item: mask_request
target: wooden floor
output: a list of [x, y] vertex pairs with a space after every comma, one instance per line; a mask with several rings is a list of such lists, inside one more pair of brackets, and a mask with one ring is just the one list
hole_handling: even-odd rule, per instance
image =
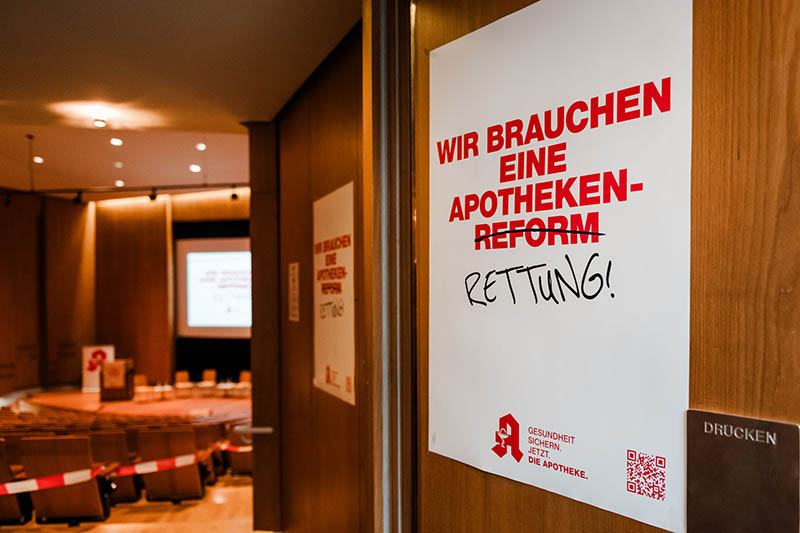
[[166, 502], [148, 502], [143, 499], [135, 504], [118, 504], [112, 508], [111, 516], [103, 523], [84, 523], [77, 527], [69, 527], [65, 525], [55, 525], [41, 526], [32, 521], [24, 527], [2, 527], [2, 531], [25, 533], [42, 532], [141, 533], [249, 533], [253, 532], [252, 515], [252, 479], [248, 476], [224, 476], [212, 487], [207, 487], [207, 493], [202, 501], [187, 501], [177, 505]]
[[173, 416], [212, 416], [236, 420], [249, 418], [251, 413], [251, 400], [247, 398], [194, 398], [150, 401], [146, 402], [128, 401], [101, 402], [99, 393], [84, 393], [76, 391], [74, 392], [46, 392], [40, 393], [26, 400], [29, 403], [40, 406], [76, 410], [95, 413], [99, 412], [134, 416], [138, 415]]

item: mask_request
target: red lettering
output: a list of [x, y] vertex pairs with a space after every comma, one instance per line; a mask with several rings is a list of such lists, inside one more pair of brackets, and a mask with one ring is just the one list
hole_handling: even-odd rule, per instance
[[599, 97], [593, 97], [590, 102], [591, 102], [590, 116], [591, 128], [597, 128], [599, 124], [599, 116], [602, 115], [605, 117], [605, 125], [613, 124], [614, 120], [614, 93], [607, 93], [605, 96], [605, 104], [601, 106], [599, 103]]
[[533, 247], [537, 247], [544, 243], [546, 236], [546, 232], [540, 231], [530, 231], [534, 229], [545, 229], [545, 225], [542, 219], [538, 218], [531, 218], [526, 225], [526, 234], [525, 232], [526, 242]]
[[533, 176], [533, 171], [535, 170], [537, 176], [541, 176], [545, 174], [546, 151], [545, 147], [540, 147], [537, 155], [536, 151], [532, 149], [527, 151], [525, 155], [526, 161], [525, 177], [528, 178]]
[[437, 146], [439, 158], [439, 164], [452, 163], [455, 152], [456, 138], [452, 139], [447, 139], [443, 141], [438, 141]]
[[640, 89], [639, 85], [623, 89], [617, 92], [617, 122], [622, 122], [640, 117], [640, 111], [637, 106], [639, 101], [638, 96]]
[[583, 117], [577, 122], [575, 122], [575, 112], [579, 111], [584, 113], [588, 112], [589, 108], [587, 104], [583, 101], [577, 101], [570, 105], [567, 112], [566, 122], [568, 131], [575, 134], [580, 133], [585, 128], [589, 121], [588, 117]]
[[555, 183], [555, 208], [559, 209], [563, 207], [565, 202], [568, 207], [576, 207], [577, 203], [571, 191], [571, 189], [577, 179], [575, 176], [566, 180], [557, 180]]
[[522, 145], [522, 136], [523, 122], [519, 118], [506, 123], [506, 128], [505, 132], [506, 136], [505, 143], [506, 150], [512, 146], [512, 139], [516, 141], [516, 145], [518, 146]]
[[479, 205], [479, 197], [475, 194], [469, 194], [465, 196], [465, 219], [469, 221], [471, 214], [477, 210]]
[[[496, 211], [497, 207], [497, 197], [493, 191], [485, 191], [481, 197], [480, 202], [480, 207], [481, 215], [485, 218], [489, 218], [493, 217]], [[486, 206], [488, 202], [489, 207]]]
[[518, 214], [523, 211], [528, 212], [532, 211], [533, 199], [533, 184], [529, 184], [523, 187], [515, 187], [515, 206], [514, 213]]
[[559, 216], [553, 216], [548, 218], [548, 228], [551, 230], [548, 234], [548, 245], [553, 246], [555, 243], [555, 237], [560, 237], [562, 245], [569, 244], [569, 236], [567, 233], [558, 231], [551, 231], [554, 230], [567, 230], [569, 221], [565, 216], [557, 215]]
[[[570, 219], [570, 229], [578, 231], [583, 231], [597, 233], [599, 232], [599, 212], [591, 212], [586, 214], [586, 223], [580, 213], [571, 214]], [[581, 243], [587, 243], [591, 236], [591, 243], [597, 243], [599, 239], [599, 235], [588, 235], [573, 233], [569, 236], [571, 237], [570, 244], [577, 244], [579, 239]]]
[[520, 219], [509, 221], [510, 239], [510, 247], [515, 249], [517, 245], [516, 243], [517, 239], [522, 237], [524, 235], [518, 231], [525, 227], [525, 221]]
[[562, 106], [557, 109], [556, 113], [557, 115], [555, 128], [553, 127], [552, 110], [547, 110], [545, 113], [545, 132], [548, 138], [553, 139], [559, 137], [563, 133], [564, 125], [564, 107]]
[[[595, 173], [594, 174], [584, 175], [580, 177], [579, 190], [579, 202], [581, 206], [600, 204], [599, 187], [600, 173]], [[591, 195], [598, 194], [595, 196]]]
[[456, 196], [453, 200], [453, 202], [450, 215], [449, 222], [453, 222], [455, 220], [459, 220], [463, 221], [464, 219], [463, 209], [462, 209], [460, 197]]
[[505, 216], [509, 214], [509, 206], [510, 202], [509, 200], [510, 196], [514, 193], [514, 188], [508, 187], [510, 188], [499, 189], [497, 192], [498, 197], [502, 199], [502, 214]]
[[507, 233], [501, 233], [507, 230], [509, 224], [505, 221], [501, 221], [499, 222], [494, 222], [492, 225], [492, 232], [493, 236], [492, 239], [492, 249], [503, 249], [508, 248]]
[[464, 159], [470, 157], [470, 155], [477, 156], [479, 152], [477, 143], [479, 137], [477, 132], [473, 131], [468, 133], [464, 135]]
[[566, 172], [566, 165], [565, 161], [566, 155], [566, 142], [555, 144], [548, 147], [548, 173], [550, 174], [562, 172]]
[[475, 250], [480, 250], [483, 243], [487, 249], [491, 249], [490, 239], [485, 237], [491, 234], [491, 227], [487, 224], [477, 224], [475, 227]]
[[627, 169], [621, 169], [619, 172], [619, 183], [615, 178], [613, 172], [607, 171], [603, 173], [603, 203], [610, 203], [612, 192], [618, 201], [627, 201]]
[[553, 184], [552, 181], [542, 182], [536, 183], [535, 188], [536, 193], [535, 196], [535, 210], [539, 211], [552, 209], [552, 193], [550, 190]]
[[508, 154], [500, 157], [500, 183], [505, 183], [516, 179], [516, 175], [514, 172], [514, 164], [515, 154]]
[[487, 153], [492, 153], [499, 150], [503, 148], [503, 129], [501, 125], [494, 125], [487, 128]]
[[668, 112], [671, 108], [671, 77], [666, 77], [661, 80], [661, 92], [657, 90], [654, 82], [649, 82], [644, 85], [643, 94], [643, 116], [648, 116], [652, 114], [653, 103], [655, 103], [660, 112]]
[[524, 142], [526, 145], [535, 140], [540, 142], [544, 140], [544, 137], [538, 115], [534, 114], [529, 119], [528, 125]]

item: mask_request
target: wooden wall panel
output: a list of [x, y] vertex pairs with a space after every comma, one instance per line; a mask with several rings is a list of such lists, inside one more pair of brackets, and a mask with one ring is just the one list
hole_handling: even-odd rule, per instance
[[[284, 530], [288, 532], [357, 531], [359, 523], [358, 432], [356, 408], [312, 387], [313, 367], [313, 303], [312, 202], [353, 180], [359, 187], [361, 172], [361, 31], [357, 29], [350, 33], [287, 105], [279, 116], [281, 245], [281, 288], [287, 287], [288, 262], [300, 262], [300, 322], [289, 322], [286, 314], [287, 294], [282, 292], [282, 359], [281, 378], [283, 498]], [[356, 385], [362, 377], [356, 370]]]
[[279, 236], [279, 206], [277, 132], [275, 123], [249, 122], [250, 171], [252, 191], [252, 216], [250, 226], [253, 280], [253, 321], [251, 351], [251, 366], [253, 374], [253, 393], [252, 397], [253, 425], [257, 427], [274, 427], [273, 435], [254, 435], [254, 470], [253, 474], [254, 530], [282, 530], [281, 487], [281, 437], [283, 430], [281, 419], [281, 345]]
[[81, 384], [82, 346], [94, 343], [95, 331], [95, 203], [77, 205], [70, 201], [48, 197], [44, 201], [44, 253], [45, 269], [44, 290], [46, 330], [46, 352], [42, 362], [42, 381], [44, 385], [69, 384]]
[[[216, 220], [249, 220], [251, 192], [249, 187], [237, 187], [239, 188], [211, 191], [207, 191], [172, 195], [172, 221], [177, 222], [186, 222]], [[231, 194], [235, 191], [239, 199], [231, 200]]]
[[[800, 315], [800, 241], [795, 237], [800, 227], [800, 197], [794, 193], [800, 174], [800, 4], [792, 0], [737, 2], [732, 0], [695, 0], [694, 9], [691, 300], [691, 407], [800, 422], [800, 337], [797, 333]], [[417, 0], [416, 7], [414, 86], [415, 110], [416, 249], [418, 272], [419, 479], [419, 530], [440, 532], [653, 531], [652, 527], [544, 491], [489, 474], [427, 452], [428, 314], [428, 55], [431, 50], [529, 4], [528, 0]]]
[[10, 205], [0, 205], [0, 242], [3, 246], [3, 251], [0, 255], [0, 394], [5, 394], [14, 390], [37, 386], [39, 382], [39, 366], [42, 350], [42, 313], [40, 283], [42, 275], [40, 246], [41, 230], [41, 198], [25, 195], [12, 197]]
[[174, 341], [173, 334], [173, 287], [170, 203], [168, 197], [160, 195], [155, 202], [145, 198], [123, 199], [97, 203], [96, 222], [96, 342], [116, 345], [117, 358], [134, 358], [136, 372], [146, 374], [150, 382], [170, 382], [172, 373]]

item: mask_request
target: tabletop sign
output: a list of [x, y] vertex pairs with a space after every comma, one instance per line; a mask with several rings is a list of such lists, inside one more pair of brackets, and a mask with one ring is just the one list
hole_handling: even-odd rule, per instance
[[100, 374], [103, 363], [107, 361], [115, 361], [115, 345], [98, 345], [96, 346], [83, 346], [82, 351], [82, 392], [100, 392]]
[[797, 425], [728, 415], [690, 409], [687, 416], [688, 447], [687, 454], [687, 524], [689, 533], [742, 532], [798, 533], [800, 526], [800, 429]]
[[429, 450], [494, 474], [526, 483], [675, 532], [685, 530], [685, 413], [688, 408], [689, 341], [692, 1], [646, 2], [639, 0], [543, 0], [430, 52], [429, 209]]
[[354, 218], [353, 181], [315, 201], [313, 205], [314, 303], [314, 386], [350, 404], [355, 406], [355, 301], [353, 236]]

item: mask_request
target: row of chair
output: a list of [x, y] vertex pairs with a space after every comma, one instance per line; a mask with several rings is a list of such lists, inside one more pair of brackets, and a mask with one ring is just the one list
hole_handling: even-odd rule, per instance
[[149, 385], [146, 375], [140, 374], [134, 375], [135, 399], [139, 401], [162, 400], [177, 398], [190, 398], [195, 396], [208, 397], [249, 397], [252, 389], [252, 376], [250, 371], [241, 371], [238, 383], [226, 382], [218, 383], [216, 370], [208, 369], [203, 371], [201, 382], [192, 382], [188, 371], [176, 371], [174, 385], [165, 384]]
[[[186, 499], [203, 498], [206, 484], [213, 484], [219, 475], [230, 469], [232, 473], [246, 474], [252, 472], [252, 458], [250, 453], [225, 453], [213, 448], [212, 444], [226, 440], [241, 445], [240, 437], [230, 430], [230, 422], [217, 420], [208, 417], [192, 420], [181, 417], [134, 417], [106, 416], [90, 413], [80, 414], [58, 410], [45, 410], [37, 415], [14, 413], [3, 410], [0, 414], [0, 483], [25, 479], [33, 479], [83, 469], [105, 467], [103, 474], [94, 479], [74, 485], [0, 497], [0, 524], [18, 524], [27, 522], [35, 509], [37, 523], [66, 522], [72, 524], [92, 520], [103, 520], [108, 517], [112, 506], [118, 503], [139, 501], [143, 490], [148, 501], [165, 501], [179, 502]], [[199, 459], [198, 463], [174, 469], [134, 476], [112, 477], [117, 467], [196, 453]]]

